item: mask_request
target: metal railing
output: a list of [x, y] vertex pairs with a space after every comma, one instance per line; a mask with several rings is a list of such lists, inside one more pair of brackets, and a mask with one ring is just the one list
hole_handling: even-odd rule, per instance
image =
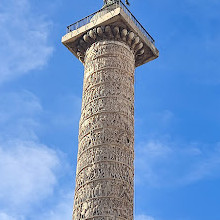
[[124, 4], [121, 0], [117, 2], [107, 6], [88, 16], [72, 24], [67, 27], [67, 33], [69, 33], [80, 28], [81, 27], [91, 22], [96, 22], [98, 18], [108, 13], [113, 11], [115, 9], [120, 7], [128, 16], [136, 25], [138, 28], [142, 33], [150, 42], [154, 44], [155, 42], [155, 40], [153, 38], [138, 21], [130, 11]]

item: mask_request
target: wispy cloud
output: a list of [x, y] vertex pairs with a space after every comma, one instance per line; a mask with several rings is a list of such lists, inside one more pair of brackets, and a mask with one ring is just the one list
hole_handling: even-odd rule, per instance
[[155, 220], [155, 218], [151, 217], [152, 216], [142, 215], [137, 215], [135, 218], [135, 220]]
[[152, 187], [170, 187], [181, 186], [190, 184], [194, 182], [208, 178], [219, 177], [220, 175], [220, 144], [218, 143], [211, 145], [212, 144], [192, 143], [187, 144], [185, 143], [163, 140], [150, 140], [137, 146], [136, 157], [136, 184], [147, 184]]
[[0, 112], [0, 129], [1, 135], [0, 139], [11, 139], [11, 137], [18, 139], [27, 140], [32, 140], [37, 138], [35, 131], [38, 126], [38, 117], [42, 112], [42, 107], [38, 98], [33, 94], [27, 91], [23, 91], [17, 93], [13, 92], [9, 93], [2, 93], [0, 96], [0, 101], [1, 105]]
[[15, 220], [17, 219], [13, 217], [8, 215], [8, 214], [1, 212], [0, 213], [0, 219], [3, 220]]
[[51, 22], [45, 19], [43, 15], [36, 14], [34, 10], [31, 7], [31, 1], [27, 0], [14, 1], [12, 0], [2, 0], [0, 7], [0, 27], [1, 31], [0, 40], [1, 47], [0, 54], [0, 84], [5, 81], [11, 80], [21, 75], [25, 74], [34, 69], [40, 68], [46, 64], [53, 50], [49, 43], [49, 33]]
[[73, 202], [73, 190], [62, 195], [59, 199], [56, 205], [51, 209], [46, 211], [45, 213], [41, 214], [35, 218], [33, 219], [40, 220], [38, 219], [56, 220], [66, 219], [70, 219], [72, 218]]
[[[19, 93], [1, 94], [0, 97], [1, 106], [0, 113], [0, 131], [1, 135], [0, 140], [0, 174], [1, 178], [0, 185], [0, 219], [7, 220], [24, 220], [29, 219], [32, 214], [34, 207], [38, 207], [49, 197], [53, 197], [55, 193], [55, 188], [59, 183], [60, 173], [65, 171], [69, 167], [62, 160], [63, 156], [62, 153], [47, 146], [41, 143], [36, 132], [39, 122], [38, 117], [43, 111], [43, 109], [38, 98], [33, 94], [27, 91], [24, 91]], [[42, 216], [46, 214], [41, 213], [37, 215], [39, 219], [46, 219]], [[55, 204], [57, 203], [64, 208], [60, 201], [54, 202]], [[62, 202], [66, 200], [62, 197]], [[49, 209], [53, 210], [53, 206]], [[73, 205], [71, 201], [70, 206]]]
[[12, 211], [16, 206], [16, 209], [20, 208], [26, 205], [26, 209], [37, 201], [41, 200], [53, 192], [54, 187], [57, 182], [56, 175], [56, 171], [61, 164], [60, 160], [57, 154], [54, 150], [49, 149], [47, 146], [33, 142], [25, 142], [20, 140], [18, 141], [11, 141], [7, 143], [0, 143], [0, 174], [1, 178], [0, 187], [0, 201], [1, 207], [4, 207], [6, 209], [10, 208]]

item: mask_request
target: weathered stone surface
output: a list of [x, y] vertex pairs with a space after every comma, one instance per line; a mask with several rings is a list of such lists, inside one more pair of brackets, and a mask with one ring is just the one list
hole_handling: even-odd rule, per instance
[[[83, 62], [86, 66], [85, 62], [85, 58], [86, 50], [95, 42], [107, 40], [116, 40], [120, 42], [126, 43], [130, 48], [132, 50], [135, 57], [135, 65], [137, 65], [139, 61], [146, 58], [146, 56], [152, 57], [152, 53], [151, 53], [147, 55], [148, 52], [144, 49], [144, 45], [140, 40], [140, 38], [131, 31], [125, 28], [117, 26], [112, 26], [108, 25], [106, 26], [101, 26], [89, 31], [80, 37], [71, 47], [74, 48], [75, 52], [78, 56], [81, 62]], [[113, 53], [118, 53], [116, 49], [117, 49], [115, 44], [111, 49]], [[103, 58], [100, 58], [100, 62], [102, 62]], [[96, 54], [100, 57], [101, 54]], [[118, 57], [114, 58], [117, 62], [117, 58]], [[103, 50], [106, 50], [107, 46], [106, 48], [103, 48]], [[102, 51], [99, 51], [99, 53], [102, 53]], [[126, 51], [123, 53], [127, 53]], [[94, 57], [94, 52], [93, 55]]]
[[159, 56], [159, 52], [155, 46], [152, 38], [125, 6], [118, 1], [113, 1], [117, 3], [108, 7], [106, 6], [100, 11], [72, 25], [68, 26], [68, 33], [62, 37], [62, 42], [83, 64], [85, 69], [84, 78], [82, 108], [79, 130], [79, 143], [77, 163], [76, 182], [73, 216], [73, 220], [133, 220], [134, 176], [134, 72], [135, 68], [155, 59]]
[[[133, 49], [137, 46], [136, 49], [135, 66], [137, 67], [157, 58], [159, 56], [159, 52], [153, 43], [149, 39], [140, 24], [134, 21], [130, 14], [118, 4], [108, 7], [104, 10], [97, 13], [91, 18], [90, 22], [83, 26], [75, 30], [74, 30], [62, 37], [62, 42], [83, 64], [84, 62], [85, 52], [89, 45], [94, 42], [101, 39], [103, 40], [110, 39], [125, 42]], [[139, 48], [140, 52], [136, 50]]]
[[[117, 27], [113, 29], [106, 27], [104, 31], [108, 31], [108, 36], [104, 40], [100, 40], [92, 43], [90, 40], [83, 36], [89, 46], [85, 53], [84, 60], [85, 64], [84, 85], [83, 93], [82, 110], [79, 133], [79, 143], [74, 204], [73, 216], [73, 220], [89, 219], [100, 220], [133, 220], [134, 174], [134, 81], [135, 59], [135, 51], [126, 42], [122, 42], [112, 39], [113, 33], [119, 34]], [[131, 32], [128, 37], [129, 42], [135, 37]], [[88, 32], [91, 38], [95, 38], [92, 32]], [[127, 35], [124, 30], [123, 36]], [[102, 33], [97, 28], [97, 32]]]

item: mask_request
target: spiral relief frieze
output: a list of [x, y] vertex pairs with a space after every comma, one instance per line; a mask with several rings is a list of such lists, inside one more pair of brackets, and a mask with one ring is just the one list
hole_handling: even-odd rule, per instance
[[86, 77], [85, 78], [84, 83], [84, 87], [83, 91], [84, 93], [87, 92], [87, 89], [97, 86], [104, 83], [119, 83], [123, 85], [126, 85], [127, 87], [132, 89], [133, 87], [134, 82], [134, 78], [132, 74], [129, 72], [128, 74], [127, 72], [123, 70], [119, 71], [118, 69], [105, 69], [107, 70], [102, 70], [92, 73]]
[[[113, 26], [109, 28], [96, 29], [97, 37], [94, 37], [94, 30], [83, 36], [80, 40], [79, 52], [83, 54], [85, 68], [81, 117], [79, 127], [79, 143], [77, 163], [76, 183], [73, 216], [73, 220], [89, 219], [100, 220], [133, 220], [134, 174], [134, 79], [135, 59], [136, 53], [141, 49], [137, 49], [138, 41], [131, 33], [129, 39], [129, 34], [122, 30], [118, 32]], [[97, 39], [94, 43], [92, 36]]]

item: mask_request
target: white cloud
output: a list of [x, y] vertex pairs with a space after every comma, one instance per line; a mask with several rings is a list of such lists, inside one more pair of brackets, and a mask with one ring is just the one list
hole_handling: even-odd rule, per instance
[[136, 184], [147, 184], [154, 187], [163, 187], [178, 186], [187, 185], [192, 183], [198, 181], [208, 178], [220, 177], [220, 146], [219, 142], [214, 145], [207, 145], [199, 143], [194, 143], [186, 144], [175, 142], [171, 142], [163, 140], [152, 140], [146, 143], [140, 144], [136, 147]]
[[52, 149], [45, 145], [40, 143], [36, 130], [38, 128], [39, 120], [39, 116], [43, 111], [43, 110], [38, 98], [30, 92], [24, 91], [19, 93], [1, 94], [0, 99], [1, 106], [0, 111], [0, 131], [1, 135], [0, 140], [0, 175], [1, 179], [0, 184], [0, 219], [11, 220], [21, 220], [30, 219], [30, 214], [36, 206], [40, 206], [48, 197], [53, 197], [55, 193], [55, 188], [59, 182], [61, 168], [62, 167], [62, 172], [69, 168], [61, 160], [62, 153]]
[[53, 192], [54, 187], [57, 182], [56, 175], [56, 171], [60, 165], [60, 161], [58, 156], [56, 152], [43, 145], [32, 142], [12, 141], [7, 143], [0, 143], [0, 174], [1, 178], [0, 187], [0, 203], [3, 208], [5, 204], [11, 204], [7, 206], [19, 208], [17, 207], [23, 207], [24, 203], [28, 206], [44, 198]]
[[5, 81], [7, 81], [15, 78], [26, 73], [31, 70], [38, 68], [40, 68], [46, 64], [53, 50], [48, 42], [49, 34], [51, 23], [44, 19], [43, 15], [36, 14], [32, 8], [29, 0], [21, 0], [17, 1], [11, 0], [2, 0], [0, 7], [0, 27], [1, 31], [0, 40], [1, 47], [0, 54], [0, 84]]
[[38, 126], [38, 121], [37, 119], [40, 113], [42, 113], [42, 107], [37, 97], [31, 93], [27, 91], [16, 93], [4, 93], [0, 95], [0, 101], [1, 105], [0, 112], [0, 128], [1, 136], [0, 140], [3, 139], [20, 138], [23, 140], [32, 140], [37, 138], [35, 131]]
[[137, 215], [135, 218], [135, 220], [155, 220], [153, 217], [145, 215]]
[[8, 215], [6, 213], [0, 212], [0, 219], [3, 220], [17, 220], [15, 218]]
[[73, 190], [65, 194], [59, 198], [58, 204], [55, 206], [50, 210], [45, 213], [42, 214], [44, 215], [36, 216], [36, 220], [42, 219], [53, 220], [57, 220], [70, 219], [72, 218], [73, 202], [73, 196], [74, 194]]

